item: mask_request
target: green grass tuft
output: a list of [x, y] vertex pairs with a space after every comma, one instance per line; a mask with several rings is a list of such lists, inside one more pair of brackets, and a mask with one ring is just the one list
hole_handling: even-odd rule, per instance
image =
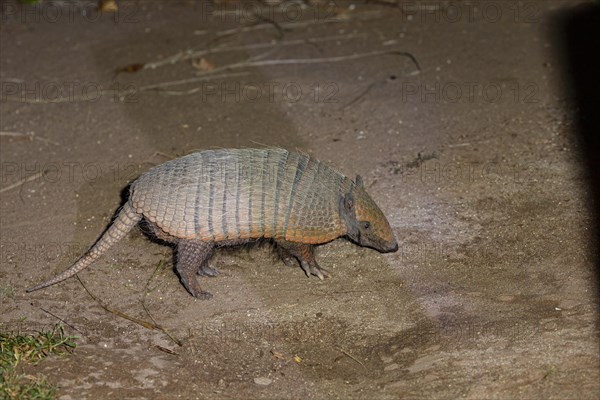
[[62, 355], [76, 347], [75, 341], [76, 337], [65, 335], [63, 325], [57, 324], [52, 330], [39, 332], [32, 334], [8, 333], [0, 332], [0, 399], [55, 399], [57, 390], [42, 377], [37, 377], [20, 373], [20, 366], [27, 364], [34, 364], [52, 354]]

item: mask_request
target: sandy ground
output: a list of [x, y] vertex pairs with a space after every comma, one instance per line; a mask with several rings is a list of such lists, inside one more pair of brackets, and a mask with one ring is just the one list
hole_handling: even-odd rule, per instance
[[[496, 398], [591, 399], [600, 396], [596, 230], [585, 162], [578, 135], [574, 102], [565, 73], [565, 56], [557, 37], [559, 17], [576, 8], [576, 1], [522, 2], [402, 2], [399, 7], [374, 2], [299, 2], [246, 6], [231, 2], [209, 4], [191, 1], [153, 2], [118, 2], [119, 11], [98, 16], [93, 2], [45, 2], [31, 9], [9, 2], [2, 3], [0, 76], [1, 94], [0, 293], [2, 330], [41, 329], [64, 319], [69, 332], [80, 337], [78, 349], [69, 358], [52, 358], [30, 369], [59, 387], [60, 399], [125, 398]], [[214, 260], [222, 275], [204, 281], [213, 298], [204, 302], [188, 296], [172, 269], [172, 250], [152, 242], [137, 229], [79, 277], [99, 300], [129, 315], [162, 325], [181, 346], [159, 330], [150, 330], [105, 311], [74, 278], [42, 291], [26, 294], [23, 290], [67, 268], [100, 235], [123, 200], [123, 190], [138, 174], [167, 159], [202, 149], [266, 145], [300, 149], [332, 164], [348, 175], [362, 174], [369, 191], [387, 215], [401, 246], [397, 253], [383, 255], [342, 240], [318, 248], [319, 263], [334, 275], [324, 283], [285, 266], [265, 248], [219, 253]], [[314, 59], [380, 52], [357, 59], [310, 64], [264, 65], [217, 70], [230, 63], [284, 59]], [[190, 49], [212, 53], [136, 71], [135, 64], [157, 62]], [[413, 53], [421, 70], [407, 57], [381, 52]], [[214, 75], [197, 82], [212, 66]], [[235, 45], [238, 51], [213, 51]], [[196, 79], [176, 85], [165, 82]], [[162, 83], [161, 92], [148, 86]], [[6, 132], [35, 136], [10, 136]]]

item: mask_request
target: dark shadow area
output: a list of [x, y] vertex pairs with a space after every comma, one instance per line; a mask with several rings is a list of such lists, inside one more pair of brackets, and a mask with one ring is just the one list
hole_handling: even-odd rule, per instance
[[600, 3], [592, 3], [578, 6], [572, 10], [557, 17], [556, 25], [556, 32], [564, 58], [567, 91], [566, 96], [573, 100], [578, 143], [580, 147], [589, 188], [589, 204], [592, 217], [592, 231], [593, 243], [591, 244], [596, 272], [596, 287], [600, 289], [600, 243], [598, 239], [600, 232], [600, 53], [598, 49], [598, 40], [600, 36]]

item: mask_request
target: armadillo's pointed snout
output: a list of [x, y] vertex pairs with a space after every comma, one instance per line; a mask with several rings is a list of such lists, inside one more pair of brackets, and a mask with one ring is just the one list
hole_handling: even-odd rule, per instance
[[[392, 253], [398, 251], [399, 247], [397, 242], [394, 238], [392, 242], [384, 241], [380, 241], [375, 244], [376, 243], [370, 244], [366, 244], [367, 247], [370, 247], [375, 249], [382, 253]], [[361, 245], [365, 245], [364, 243]]]
[[382, 252], [388, 253], [389, 252], [390, 253], [398, 251], [398, 249], [399, 247], [397, 242], [394, 238], [393, 240], [394, 241], [388, 242], [383, 246]]

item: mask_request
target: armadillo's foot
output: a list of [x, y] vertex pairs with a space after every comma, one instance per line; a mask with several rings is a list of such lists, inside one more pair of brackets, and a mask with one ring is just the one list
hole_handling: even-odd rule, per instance
[[197, 287], [195, 288], [188, 288], [188, 291], [196, 298], [200, 300], [207, 300], [213, 297], [214, 296], [210, 293], [206, 291], [201, 290], [199, 286], [195, 285], [193, 285]]
[[188, 277], [181, 276], [181, 281], [184, 286], [191, 295], [198, 299], [204, 300], [212, 298], [212, 294], [201, 289], [200, 285], [197, 283], [195, 274], [192, 274], [192, 276], [186, 276]]
[[208, 299], [212, 297], [210, 293], [202, 290], [197, 282], [198, 265], [205, 266], [207, 261], [212, 254], [214, 247], [214, 243], [199, 242], [180, 240], [177, 246], [176, 269], [180, 277], [182, 283], [191, 295], [198, 299]]
[[180, 271], [180, 279], [182, 283], [188, 292], [193, 296], [198, 299], [204, 300], [212, 298], [212, 294], [201, 289], [200, 285], [196, 282], [196, 275], [192, 273], [190, 277], [190, 275], [183, 276]]
[[314, 246], [305, 244], [285, 242], [286, 241], [277, 241], [283, 261], [287, 264], [286, 260], [294, 257], [298, 259], [302, 268], [307, 276], [313, 275], [322, 280], [330, 276], [329, 272], [323, 269], [317, 264], [314, 253]]
[[318, 264], [314, 263], [315, 264], [310, 264], [302, 260], [301, 265], [301, 266], [308, 278], [311, 275], [317, 276], [320, 280], [323, 280], [330, 277], [330, 273], [326, 270], [318, 266]]
[[199, 269], [197, 273], [199, 275], [209, 277], [216, 277], [219, 275], [219, 271], [205, 264], [203, 264]]

